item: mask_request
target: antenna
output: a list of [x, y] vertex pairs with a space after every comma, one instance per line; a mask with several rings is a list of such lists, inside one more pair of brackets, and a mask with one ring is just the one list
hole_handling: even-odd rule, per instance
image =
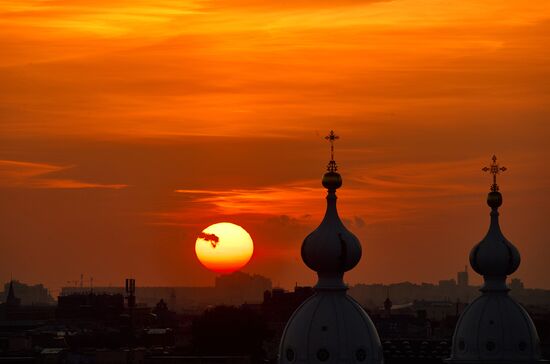
[[127, 278], [125, 282], [125, 291], [127, 295], [126, 297], [128, 302], [128, 307], [132, 309], [135, 305], [136, 300], [135, 297], [135, 279], [131, 278]]

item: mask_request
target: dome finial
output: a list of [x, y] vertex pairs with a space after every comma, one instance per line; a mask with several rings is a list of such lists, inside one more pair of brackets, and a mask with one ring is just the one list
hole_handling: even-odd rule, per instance
[[361, 247], [358, 238], [346, 228], [338, 215], [336, 204], [336, 191], [342, 184], [342, 178], [338, 172], [334, 158], [333, 142], [340, 138], [331, 130], [330, 134], [324, 138], [331, 143], [331, 160], [322, 180], [322, 184], [328, 190], [327, 197], [327, 208], [321, 224], [310, 234], [305, 239], [302, 246], [302, 258], [307, 266], [318, 273], [319, 281], [315, 288], [319, 289], [348, 289], [342, 280], [344, 272], [354, 268], [361, 258]]
[[488, 194], [487, 201], [488, 204], [491, 208], [496, 209], [502, 205], [502, 196], [499, 191], [499, 187], [496, 182], [497, 182], [497, 175], [507, 170], [507, 168], [503, 166], [502, 167], [497, 164], [497, 159], [496, 155], [493, 155], [491, 165], [486, 167], [482, 168], [482, 171], [491, 173], [493, 177], [493, 183], [490, 189], [491, 192]]
[[493, 155], [491, 165], [486, 167], [482, 168], [482, 171], [487, 172], [488, 172], [493, 175], [493, 183], [491, 186], [491, 192], [497, 192], [499, 191], [499, 187], [496, 182], [497, 182], [497, 175], [501, 172], [503, 172], [507, 170], [507, 168], [503, 166], [502, 167], [497, 164], [497, 159], [496, 155]]
[[335, 135], [334, 131], [332, 129], [329, 134], [329, 135], [325, 136], [325, 139], [330, 142], [331, 152], [331, 160], [330, 160], [328, 165], [327, 166], [327, 172], [335, 172], [337, 171], [337, 167], [336, 163], [334, 159], [334, 142], [339, 139], [339, 136]]
[[334, 191], [342, 186], [342, 179], [340, 175], [337, 171], [338, 167], [334, 159], [334, 142], [340, 138], [336, 135], [332, 129], [329, 134], [324, 138], [330, 142], [331, 152], [331, 159], [327, 166], [327, 171], [324, 175], [322, 181], [322, 185], [330, 191]]

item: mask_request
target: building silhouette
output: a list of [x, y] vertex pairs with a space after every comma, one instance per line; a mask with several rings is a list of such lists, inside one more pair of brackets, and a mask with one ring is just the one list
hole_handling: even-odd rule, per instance
[[16, 292], [16, 296], [20, 301], [21, 305], [54, 305], [55, 301], [43, 284], [30, 285], [13, 279], [4, 284], [4, 291], [0, 293], [0, 299], [4, 302], [6, 302], [9, 296], [10, 292]]
[[21, 302], [21, 300], [15, 296], [13, 285], [13, 280], [11, 280], [9, 284], [8, 293], [7, 295], [5, 304], [7, 308], [11, 308], [20, 306]]
[[[222, 275], [216, 278], [214, 286], [181, 287], [172, 287], [144, 286], [134, 287], [133, 298], [137, 303], [152, 306], [156, 305], [160, 299], [170, 303], [171, 309], [180, 311], [185, 310], [201, 311], [208, 306], [223, 304], [230, 305], [238, 305], [244, 303], [262, 303], [263, 295], [266, 290], [271, 290], [272, 286], [271, 280], [260, 275], [237, 271], [229, 274]], [[115, 287], [95, 286], [94, 293], [122, 294], [128, 297], [127, 287]], [[74, 286], [61, 288], [61, 297], [75, 293], [86, 293], [90, 288]]]
[[[7, 322], [22, 321], [26, 321], [27, 324], [41, 320], [46, 320], [52, 318], [54, 314], [55, 307], [51, 305], [41, 304], [34, 304], [24, 303], [19, 296], [19, 287], [30, 287], [13, 280], [12, 280], [6, 286], [7, 293], [4, 303], [0, 304], [0, 322], [7, 319]], [[0, 326], [0, 332], [3, 330]], [[42, 285], [36, 285], [38, 286], [43, 287]]]
[[457, 272], [457, 285], [460, 287], [468, 287], [469, 285], [469, 277], [467, 267], [466, 265], [464, 271], [461, 271]]

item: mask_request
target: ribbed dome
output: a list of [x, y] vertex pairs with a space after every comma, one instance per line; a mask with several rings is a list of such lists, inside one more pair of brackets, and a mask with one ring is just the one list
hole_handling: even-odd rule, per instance
[[280, 347], [280, 363], [383, 363], [382, 345], [372, 322], [360, 305], [342, 291], [332, 291], [321, 294], [317, 294], [304, 302], [291, 318], [284, 331]]
[[472, 302], [461, 315], [453, 338], [453, 363], [493, 362], [498, 363], [534, 363], [540, 359], [540, 341], [535, 327], [527, 312], [506, 293], [506, 292], [482, 295]]

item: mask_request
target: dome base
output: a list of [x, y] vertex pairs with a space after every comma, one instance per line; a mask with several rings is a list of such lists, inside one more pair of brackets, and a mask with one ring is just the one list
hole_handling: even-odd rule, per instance
[[279, 364], [286, 364], [298, 363], [303, 364], [338, 364], [342, 363], [383, 364], [382, 346], [374, 325], [367, 314], [359, 304], [346, 294], [344, 290], [319, 291], [303, 303], [294, 313], [287, 324], [282, 337], [279, 352]]
[[453, 339], [451, 358], [446, 361], [453, 364], [496, 363], [507, 364], [524, 363], [544, 363], [541, 357], [540, 342], [535, 326], [525, 309], [508, 295], [506, 291], [487, 291], [468, 305], [458, 320]]

